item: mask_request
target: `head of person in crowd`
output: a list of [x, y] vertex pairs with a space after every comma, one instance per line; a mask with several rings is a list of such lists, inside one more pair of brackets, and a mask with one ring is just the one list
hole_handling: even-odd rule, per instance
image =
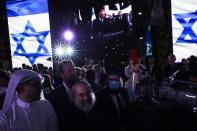
[[90, 84], [86, 81], [79, 81], [75, 83], [72, 87], [70, 98], [75, 107], [76, 107], [80, 110], [86, 112], [90, 111], [94, 106], [95, 104], [96, 98], [94, 93], [92, 92]]
[[168, 57], [168, 63], [171, 65], [175, 65], [176, 57], [174, 54], [170, 54]]
[[77, 79], [81, 79], [82, 72], [80, 67], [75, 67], [76, 75]]
[[43, 79], [42, 82], [43, 80], [42, 89], [43, 90], [45, 94], [49, 94], [53, 91], [54, 87], [53, 87], [50, 75], [46, 74], [42, 74]]
[[92, 59], [90, 59], [90, 63], [89, 61], [90, 65], [94, 66], [92, 65], [94, 65], [94, 60]]
[[48, 67], [46, 66], [44, 66], [42, 72], [42, 74], [48, 74]]
[[22, 65], [22, 69], [26, 69], [26, 64], [24, 62]]
[[65, 60], [61, 62], [60, 62], [58, 66], [58, 68], [60, 76], [65, 84], [69, 84], [70, 85], [74, 84], [75, 80], [76, 82], [77, 76], [76, 78], [75, 64], [74, 65], [73, 61], [69, 60]]
[[119, 16], [122, 15], [122, 11], [118, 11], [118, 14]]
[[96, 74], [96, 72], [99, 73], [100, 73], [100, 66], [97, 64], [96, 63], [93, 67], [93, 69], [95, 72]]
[[53, 73], [53, 68], [51, 67], [49, 67], [48, 72], [51, 78], [53, 78], [54, 72]]
[[107, 88], [111, 91], [116, 91], [122, 88], [123, 88], [123, 82], [120, 75], [120, 70], [116, 65], [112, 65], [108, 67], [107, 68]]
[[33, 71], [38, 72], [38, 68], [36, 64], [33, 64], [32, 67], [33, 67]]
[[100, 66], [97, 64], [96, 63], [93, 67], [93, 69], [95, 73], [95, 79], [98, 83], [100, 80], [100, 74], [101, 70], [100, 72]]
[[184, 58], [182, 58], [181, 63], [183, 63], [183, 65], [186, 61], [186, 59]]
[[106, 17], [106, 11], [103, 9], [101, 9], [99, 13], [99, 17], [102, 19], [105, 19]]
[[39, 63], [37, 64], [38, 72], [41, 73], [42, 73], [44, 69], [44, 65]]
[[196, 57], [193, 55], [189, 57], [189, 65], [188, 66], [190, 71], [197, 71], [197, 67], [196, 69], [197, 65], [197, 57]]
[[122, 18], [122, 11], [118, 11], [118, 17], [121, 18]]
[[112, 13], [112, 19], [115, 19], [116, 16], [115, 13]]
[[100, 73], [104, 73], [105, 74], [106, 72], [105, 68], [106, 62], [107, 61], [104, 60], [100, 61], [98, 65], [99, 65], [100, 69]]
[[81, 68], [81, 77], [82, 79], [86, 78], [86, 69], [85, 68]]
[[35, 72], [30, 70], [24, 69], [25, 70], [20, 70], [13, 73], [11, 76], [8, 86], [7, 92], [5, 98], [4, 104], [3, 106], [3, 110], [7, 110], [18, 98], [23, 101], [29, 103], [31, 103], [35, 101], [40, 100], [41, 86], [41, 78], [43, 78], [39, 74]]

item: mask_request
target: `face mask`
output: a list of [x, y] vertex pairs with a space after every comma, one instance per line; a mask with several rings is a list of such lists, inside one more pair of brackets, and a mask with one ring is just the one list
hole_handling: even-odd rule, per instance
[[109, 81], [109, 87], [111, 90], [115, 90], [119, 89], [120, 85], [120, 82], [118, 81]]

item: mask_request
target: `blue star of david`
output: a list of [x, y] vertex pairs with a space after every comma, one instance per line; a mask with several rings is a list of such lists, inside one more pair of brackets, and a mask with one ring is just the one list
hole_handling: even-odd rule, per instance
[[[197, 43], [197, 36], [192, 29], [192, 27], [197, 20], [197, 9], [195, 12], [183, 14], [174, 14], [174, 15], [178, 22], [182, 25], [184, 29], [181, 34], [178, 38], [176, 42], [177, 43]], [[191, 40], [187, 40], [185, 39], [188, 34], [191, 38]], [[186, 18], [190, 18], [190, 20], [188, 22], [183, 19]]]
[[[27, 58], [32, 65], [33, 65], [38, 57], [43, 56], [50, 56], [50, 54], [48, 50], [44, 44], [47, 34], [48, 36], [49, 31], [36, 32], [36, 31], [33, 27], [29, 21], [27, 21], [27, 23], [25, 27], [25, 31], [24, 29], [23, 33], [15, 34], [11, 34], [12, 38], [14, 39], [17, 44], [16, 50], [15, 50], [13, 55], [16, 56], [23, 56]], [[22, 44], [25, 39], [25, 37], [35, 37], [36, 39], [39, 43], [38, 49], [37, 49], [36, 53], [27, 53], [24, 48]], [[43, 48], [44, 52], [42, 54], [41, 51]], [[32, 32], [27, 32], [30, 30]], [[19, 52], [20, 50], [21, 52], [21, 53]]]

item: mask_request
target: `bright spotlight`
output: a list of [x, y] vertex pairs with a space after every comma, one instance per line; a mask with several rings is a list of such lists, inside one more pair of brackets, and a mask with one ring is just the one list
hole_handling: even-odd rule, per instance
[[68, 30], [68, 32], [67, 30], [64, 34], [64, 38], [69, 41], [71, 41], [74, 37], [74, 36], [73, 32], [72, 32]]
[[141, 40], [143, 40], [145, 38], [141, 36], [141, 37], [138, 38]]
[[141, 10], [139, 13], [138, 11], [138, 15], [142, 15], [142, 14]]
[[68, 47], [66, 48], [66, 52], [68, 55], [72, 55], [74, 51], [72, 47]]
[[65, 50], [61, 47], [57, 47], [59, 48], [56, 48], [56, 54], [59, 56], [63, 55], [64, 51]]

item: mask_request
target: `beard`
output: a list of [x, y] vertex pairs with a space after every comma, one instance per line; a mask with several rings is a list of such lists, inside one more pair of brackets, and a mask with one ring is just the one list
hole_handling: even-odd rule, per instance
[[95, 95], [92, 93], [91, 98], [91, 100], [89, 101], [83, 102], [83, 103], [76, 98], [74, 100], [74, 105], [79, 109], [85, 112], [88, 112], [89, 111], [94, 107], [96, 99]]

